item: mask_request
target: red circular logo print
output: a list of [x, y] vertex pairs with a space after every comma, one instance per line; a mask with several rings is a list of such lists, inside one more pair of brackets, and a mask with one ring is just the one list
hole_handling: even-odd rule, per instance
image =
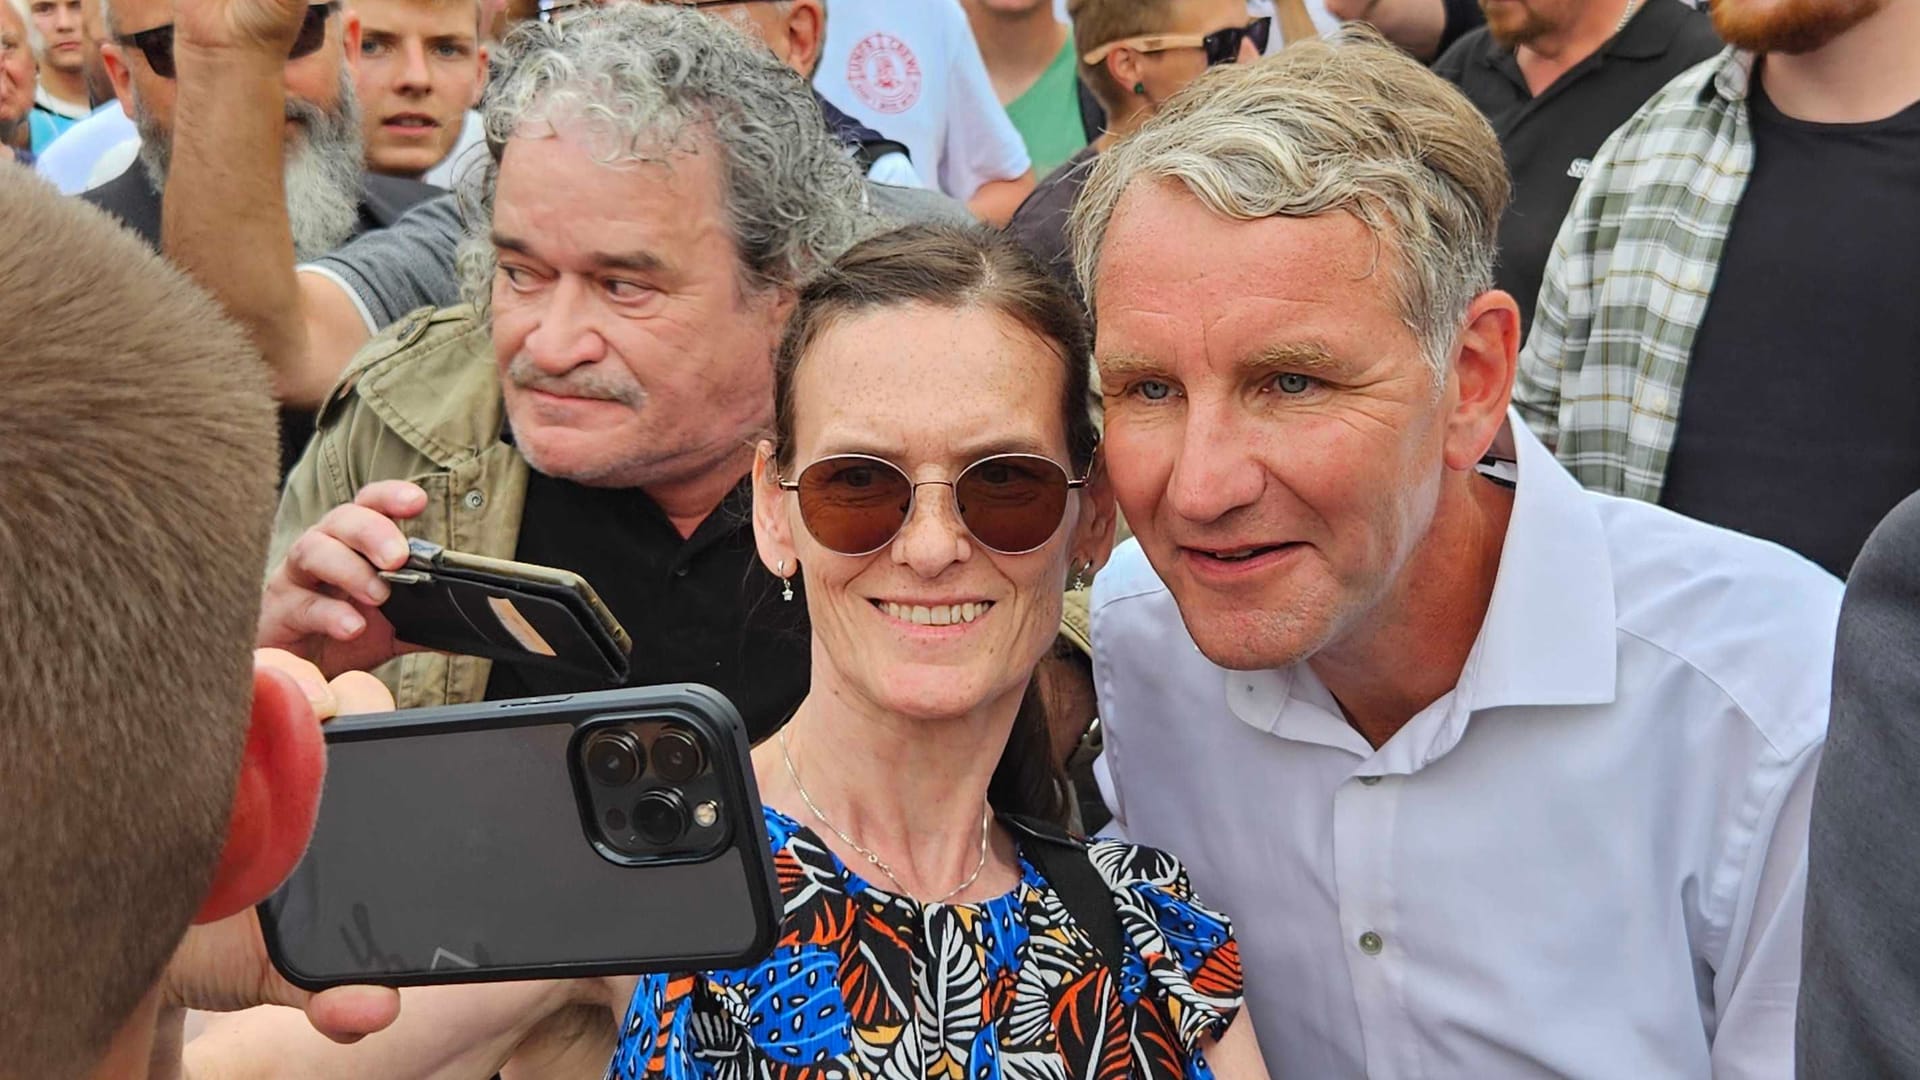
[[923, 76], [918, 60], [906, 43], [884, 32], [873, 34], [859, 42], [852, 51], [847, 68], [847, 80], [850, 87], [863, 103], [880, 113], [895, 114], [907, 111], [920, 100]]

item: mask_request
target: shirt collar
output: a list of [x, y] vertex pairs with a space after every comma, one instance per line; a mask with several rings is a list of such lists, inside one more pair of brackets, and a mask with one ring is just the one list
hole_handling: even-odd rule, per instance
[[[1490, 605], [1455, 691], [1459, 717], [1497, 707], [1605, 704], [1614, 700], [1616, 689], [1616, 615], [1610, 546], [1593, 501], [1598, 497], [1586, 492], [1512, 411], [1494, 452], [1517, 465], [1515, 496]], [[1326, 729], [1319, 712], [1330, 722], [1339, 716], [1336, 703], [1301, 664], [1284, 670], [1224, 672], [1229, 707], [1244, 723], [1271, 734], [1340, 746], [1360, 737]], [[1319, 708], [1296, 714], [1285, 707], [1294, 698]], [[1353, 747], [1357, 753], [1371, 753], [1362, 740]], [[1304, 724], [1314, 731], [1287, 729]]]
[[1706, 94], [1719, 96], [1727, 102], [1736, 104], [1744, 102], [1748, 95], [1752, 73], [1757, 57], [1754, 53], [1741, 50], [1730, 46], [1711, 62], [1717, 66]]
[[1699, 17], [1680, 0], [1646, 0], [1641, 7], [1602, 50], [1608, 56], [1632, 59], [1655, 59], [1667, 53], [1686, 19]]

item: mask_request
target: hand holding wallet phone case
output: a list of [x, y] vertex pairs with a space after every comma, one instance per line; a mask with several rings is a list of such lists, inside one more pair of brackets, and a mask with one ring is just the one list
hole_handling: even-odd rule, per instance
[[401, 641], [428, 648], [518, 664], [532, 663], [561, 668], [614, 687], [627, 681], [631, 640], [584, 578], [568, 571], [454, 552], [418, 538], [409, 541], [410, 557], [405, 569], [381, 572], [392, 592], [382, 609]]

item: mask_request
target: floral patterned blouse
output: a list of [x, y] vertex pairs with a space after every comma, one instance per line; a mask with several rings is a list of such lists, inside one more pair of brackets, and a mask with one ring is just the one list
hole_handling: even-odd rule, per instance
[[668, 1080], [1082, 1080], [1211, 1080], [1199, 1041], [1223, 1033], [1241, 1004], [1242, 976], [1229, 921], [1194, 900], [1184, 867], [1163, 852], [1114, 841], [1095, 841], [1088, 854], [1112, 897], [1126, 944], [1117, 987], [1107, 964], [1036, 868], [1023, 855], [1020, 882], [1011, 892], [980, 904], [926, 905], [880, 891], [850, 871], [812, 832], [770, 807], [765, 813], [784, 899], [783, 929], [771, 956], [751, 969], [643, 977], [624, 1018], [609, 1080], [659, 1077]]

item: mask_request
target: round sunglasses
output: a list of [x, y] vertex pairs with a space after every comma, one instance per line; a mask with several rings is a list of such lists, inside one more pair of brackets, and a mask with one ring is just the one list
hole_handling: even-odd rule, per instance
[[1270, 38], [1272, 17], [1259, 17], [1242, 27], [1229, 27], [1204, 35], [1174, 34], [1156, 34], [1140, 35], [1110, 42], [1084, 54], [1083, 62], [1088, 65], [1100, 64], [1114, 49], [1126, 48], [1145, 53], [1161, 52], [1173, 49], [1198, 47], [1203, 50], [1207, 66], [1236, 63], [1243, 41], [1251, 41], [1257, 53], [1265, 54]]
[[859, 454], [833, 455], [812, 462], [792, 480], [775, 478], [780, 489], [797, 493], [802, 521], [812, 536], [831, 551], [850, 556], [867, 556], [887, 546], [899, 535], [910, 518], [919, 487], [951, 487], [957, 516], [976, 541], [1000, 555], [1022, 555], [1038, 549], [1052, 538], [1063, 522], [1069, 491], [1086, 486], [1087, 478], [1072, 479], [1062, 465], [1044, 456], [1016, 453], [992, 455], [971, 464], [952, 481], [914, 481], [898, 465], [881, 458]]

